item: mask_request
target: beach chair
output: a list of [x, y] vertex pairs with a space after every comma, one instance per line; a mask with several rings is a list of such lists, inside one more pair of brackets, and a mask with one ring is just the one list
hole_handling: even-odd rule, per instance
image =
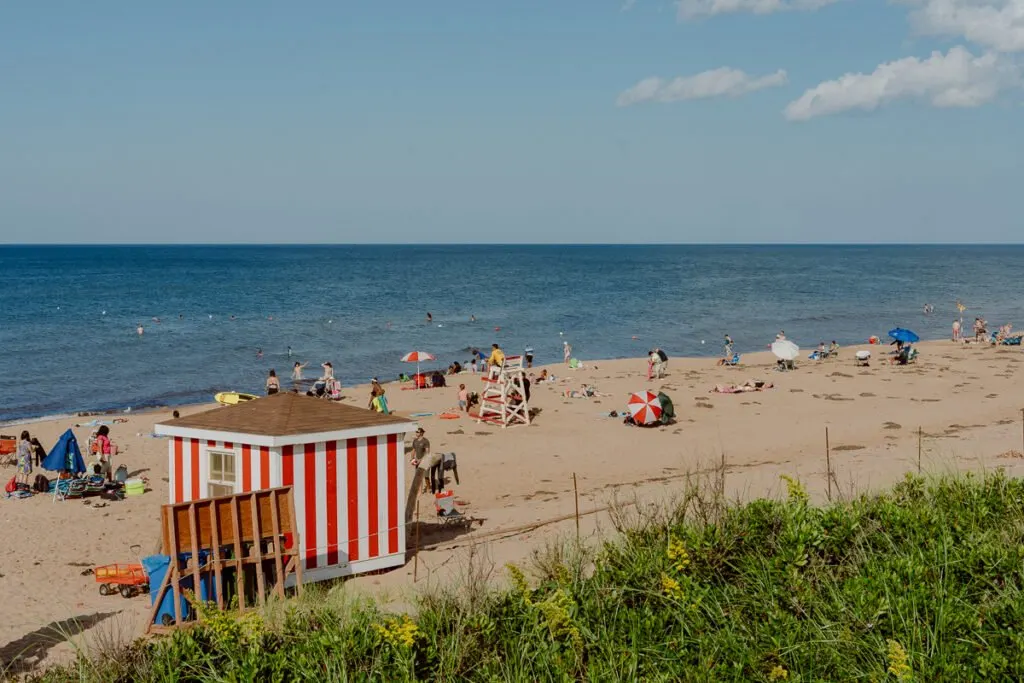
[[445, 526], [470, 526], [472, 523], [472, 519], [456, 508], [454, 492], [450, 489], [439, 493], [435, 494], [435, 508], [439, 522]]
[[856, 352], [855, 357], [855, 366], [864, 366], [866, 367], [870, 365], [870, 361], [871, 355], [870, 351], [865, 350], [861, 350]]
[[911, 348], [907, 356], [907, 363], [916, 363], [919, 353], [916, 347], [911, 347]]
[[740, 360], [740, 356], [738, 353], [734, 353], [731, 359], [726, 359], [723, 365], [730, 366], [735, 366], [739, 365]]

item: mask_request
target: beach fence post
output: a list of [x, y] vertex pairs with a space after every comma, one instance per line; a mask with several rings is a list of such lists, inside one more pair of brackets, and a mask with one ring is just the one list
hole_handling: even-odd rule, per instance
[[825, 428], [826, 464], [827, 490], [827, 497], [830, 503], [832, 500], [832, 472], [830, 460], [830, 454], [829, 431], [827, 425]]
[[574, 489], [575, 511], [576, 534], [577, 546], [580, 540], [580, 525], [579, 502], [577, 479], [576, 473], [573, 471], [573, 483]]
[[924, 433], [920, 427], [918, 427], [918, 476], [921, 476], [921, 440], [924, 435]]
[[414, 584], [417, 580], [418, 570], [418, 557], [420, 546], [420, 504], [417, 500], [416, 509], [416, 526], [414, 546], [415, 547], [414, 560], [414, 577], [413, 575]]

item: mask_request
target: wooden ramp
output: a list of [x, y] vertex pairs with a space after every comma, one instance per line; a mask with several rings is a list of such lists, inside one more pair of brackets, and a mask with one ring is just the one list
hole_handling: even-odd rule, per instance
[[[284, 487], [162, 506], [163, 553], [172, 559], [167, 574], [159, 587], [151, 587], [155, 594], [149, 620], [148, 633], [159, 633], [196, 622], [196, 610], [183, 608], [181, 596], [193, 593], [190, 600], [207, 598], [223, 611], [229, 594], [241, 613], [253, 606], [264, 604], [268, 590], [284, 598], [286, 578], [294, 574], [296, 589], [301, 592], [302, 570], [292, 488]], [[172, 591], [173, 623], [167, 623], [169, 615], [165, 614], [161, 624], [155, 622], [168, 591]]]

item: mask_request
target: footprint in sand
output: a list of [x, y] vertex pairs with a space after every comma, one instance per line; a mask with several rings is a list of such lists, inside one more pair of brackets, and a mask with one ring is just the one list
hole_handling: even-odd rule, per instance
[[464, 430], [460, 429], [456, 429], [458, 430], [446, 432], [449, 435], [461, 435], [465, 434]]
[[481, 431], [477, 431], [473, 433], [476, 436], [489, 436], [493, 434], [490, 432]]
[[852, 375], [836, 371], [829, 374], [828, 377], [837, 377], [852, 378]]
[[851, 451], [862, 450], [866, 447], [859, 445], [840, 445], [832, 448], [833, 451]]
[[714, 405], [706, 402], [699, 402], [695, 404], [697, 408], [713, 409]]
[[795, 388], [788, 390], [792, 393], [802, 393], [805, 391], [802, 389], [798, 389]]
[[986, 399], [993, 399], [998, 397], [1000, 395], [993, 393], [985, 396]]
[[866, 398], [875, 397], [876, 395], [872, 393], [868, 392], [864, 392], [859, 394], [860, 397]]
[[902, 425], [889, 421], [888, 421], [883, 424], [883, 429], [892, 430], [897, 430], [902, 429]]
[[1000, 420], [995, 423], [997, 425], [1002, 425], [1015, 424], [1017, 420], [1009, 419], [1002, 419], [1004, 420]]

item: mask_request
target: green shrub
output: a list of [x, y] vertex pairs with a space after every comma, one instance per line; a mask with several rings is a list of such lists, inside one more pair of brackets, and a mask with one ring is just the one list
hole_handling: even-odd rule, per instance
[[821, 507], [811, 505], [801, 483], [787, 478], [787, 498], [724, 506], [709, 516], [709, 501], [691, 491], [677, 508], [628, 527], [592, 554], [570, 548], [538, 559], [536, 577], [509, 565], [510, 589], [492, 592], [474, 590], [472, 600], [453, 593], [423, 596], [414, 615], [385, 614], [371, 602], [340, 604], [311, 589], [312, 597], [241, 617], [204, 610], [202, 624], [164, 638], [135, 644], [118, 657], [79, 661], [76, 665], [44, 674], [44, 680], [258, 680], [681, 681], [849, 681], [1024, 680], [1024, 483], [999, 473], [928, 480], [910, 476], [886, 493]]

